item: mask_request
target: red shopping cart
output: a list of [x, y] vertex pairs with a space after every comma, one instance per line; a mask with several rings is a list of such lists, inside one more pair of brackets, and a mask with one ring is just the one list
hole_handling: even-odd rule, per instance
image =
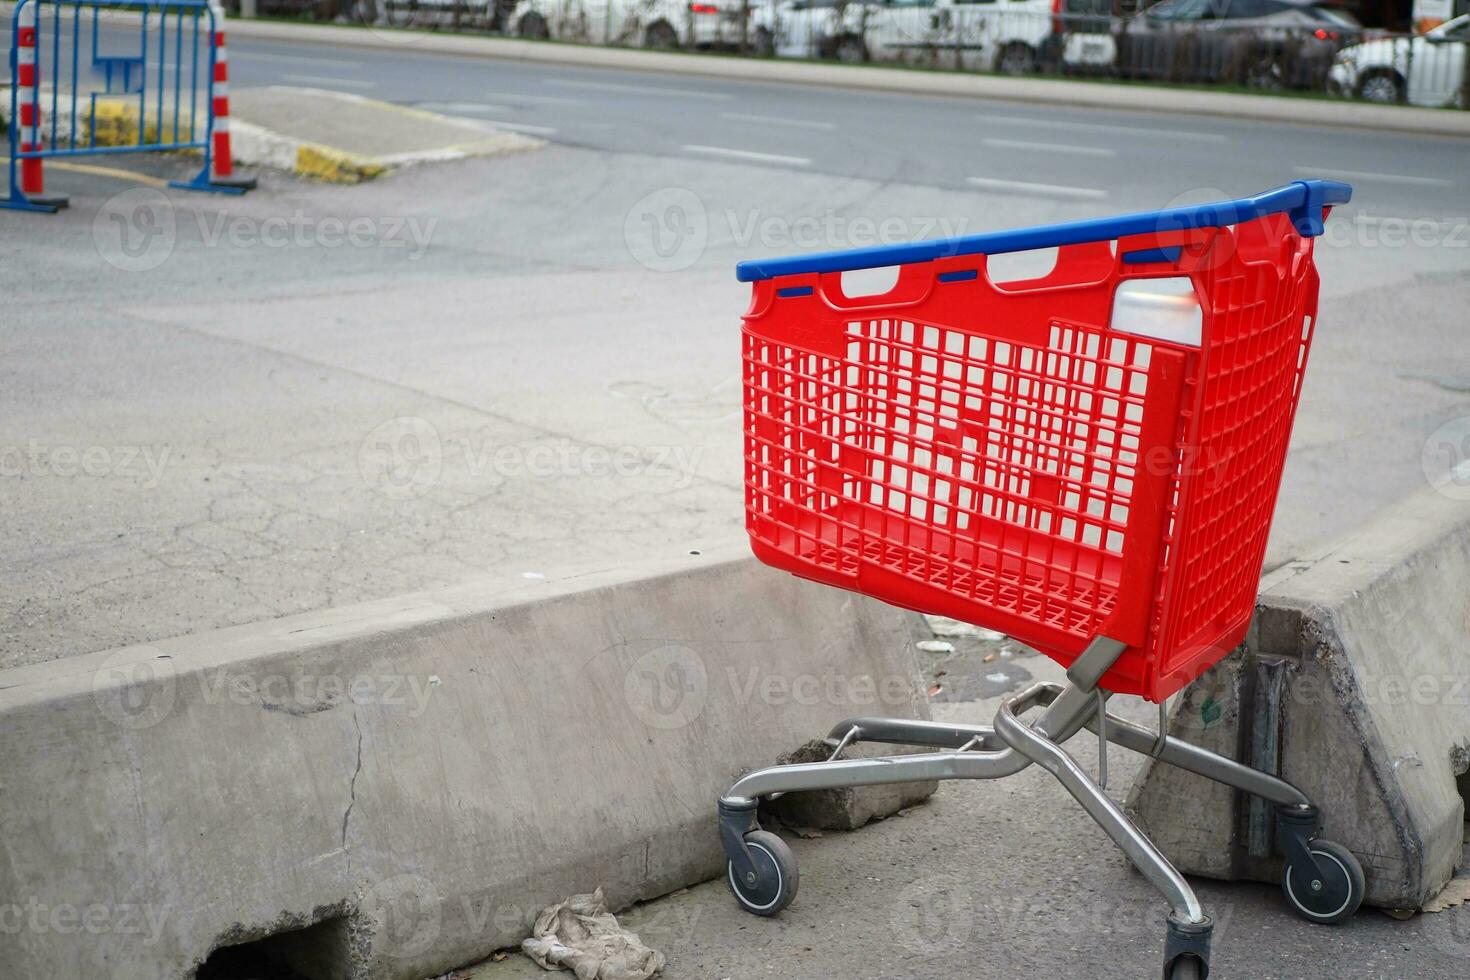
[[[1208, 977], [1211, 924], [1187, 882], [1060, 745], [1080, 730], [1275, 802], [1283, 888], [1295, 911], [1314, 922], [1338, 922], [1354, 913], [1366, 891], [1362, 868], [1346, 847], [1318, 838], [1319, 813], [1304, 794], [1286, 782], [1166, 736], [1166, 699], [1242, 642], [1250, 618], [1316, 314], [1318, 286], [1312, 246], [1332, 205], [1350, 200], [1351, 187], [1330, 181], [1299, 181], [1251, 199], [893, 247], [741, 263], [737, 275], [754, 286], [744, 326], [744, 397], [747, 531], [759, 559], [800, 576], [1003, 632], [1067, 666], [1068, 684], [1037, 684], [1006, 699], [990, 727], [855, 717], [831, 730], [829, 761], [768, 768], [741, 778], [719, 802], [729, 884], [747, 911], [773, 916], [795, 896], [798, 877], [791, 849], [756, 823], [758, 799], [783, 792], [931, 779], [997, 779], [1038, 763], [1054, 774], [1169, 900], [1164, 978]], [[1038, 279], [996, 284], [987, 272], [987, 256], [1043, 248], [1058, 250], [1053, 271]], [[1111, 694], [1137, 694], [1161, 705], [1156, 733], [1106, 712]], [[842, 287], [843, 272], [897, 265], [897, 282], [881, 296], [851, 296]], [[888, 759], [840, 759], [856, 740], [937, 749]]]

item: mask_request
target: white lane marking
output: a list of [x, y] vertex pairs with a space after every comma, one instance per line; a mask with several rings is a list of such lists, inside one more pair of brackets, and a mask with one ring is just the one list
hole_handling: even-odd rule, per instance
[[497, 90], [494, 95], [512, 102], [526, 102], [559, 105], [585, 105], [585, 100], [554, 96], [535, 95], [520, 93], [509, 93]]
[[1015, 140], [987, 138], [983, 140], [984, 144], [1000, 148], [1097, 157], [1116, 157], [1116, 150], [1103, 148], [1063, 144], [1054, 144]]
[[548, 79], [545, 84], [563, 87], [600, 91], [616, 91], [677, 97], [727, 101], [733, 98], [729, 93], [722, 93], [677, 89], [665, 87], [599, 82], [592, 82], [563, 79]]
[[489, 127], [526, 133], [531, 135], [550, 136], [558, 132], [557, 128], [520, 123], [477, 118], [476, 122], [480, 122]]
[[785, 164], [793, 166], [805, 166], [811, 163], [810, 158], [788, 156], [736, 149], [701, 145], [685, 145], [681, 148], [687, 152], [698, 154], [728, 157], [734, 159]]
[[337, 86], [354, 89], [372, 89], [377, 87], [377, 83], [373, 81], [324, 76], [295, 74], [283, 74], [279, 77], [284, 81], [319, 86], [330, 89]]
[[836, 124], [827, 122], [737, 113], [721, 113], [722, 118], [739, 121], [829, 131], [837, 129]]
[[1447, 179], [1378, 173], [1316, 167], [1298, 166], [1293, 168], [1295, 173], [1307, 176], [1319, 176], [1331, 178], [1357, 179], [1425, 186], [1445, 187], [1454, 186], [1454, 181]]
[[330, 66], [350, 68], [362, 67], [365, 62], [358, 61], [310, 56], [286, 55], [255, 50], [246, 43], [237, 41], [229, 44], [229, 49], [240, 61], [264, 60], [318, 66]]
[[1224, 134], [1177, 130], [1155, 127], [1136, 127], [1099, 124], [993, 115], [978, 115], [980, 121], [1001, 125], [1016, 125], [1058, 129], [1070, 131], [1082, 131], [1163, 137], [1170, 139], [1217, 143], [1228, 143], [1229, 137]]
[[988, 190], [1020, 192], [1019, 193], [1072, 199], [1101, 200], [1107, 198], [1107, 193], [1099, 189], [1025, 182], [979, 177], [968, 177], [968, 183]]
[[509, 106], [494, 106], [483, 101], [421, 101], [412, 105], [416, 109], [422, 109], [431, 112], [465, 112], [475, 114], [491, 112], [514, 112]]

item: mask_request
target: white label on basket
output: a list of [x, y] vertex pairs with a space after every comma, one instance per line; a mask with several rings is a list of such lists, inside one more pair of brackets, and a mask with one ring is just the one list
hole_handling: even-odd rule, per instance
[[1125, 281], [1115, 292], [1111, 323], [1113, 330], [1198, 347], [1202, 341], [1202, 311], [1192, 283], [1186, 276]]

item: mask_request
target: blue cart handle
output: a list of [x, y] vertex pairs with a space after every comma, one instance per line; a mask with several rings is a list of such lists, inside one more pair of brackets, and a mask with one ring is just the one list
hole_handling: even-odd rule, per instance
[[1298, 233], [1312, 238], [1323, 232], [1323, 209], [1350, 201], [1353, 188], [1345, 183], [1316, 179], [1298, 181], [1252, 197], [1215, 203], [959, 237], [802, 256], [745, 261], [737, 264], [737, 279], [744, 283], [799, 273], [824, 273], [890, 266], [970, 254], [997, 254], [1115, 239], [1126, 236], [1228, 226], [1279, 213], [1288, 213]]

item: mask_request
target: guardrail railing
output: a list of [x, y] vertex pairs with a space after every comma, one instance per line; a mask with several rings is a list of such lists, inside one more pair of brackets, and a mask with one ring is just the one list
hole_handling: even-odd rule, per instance
[[45, 194], [44, 161], [48, 159], [164, 151], [198, 151], [204, 166], [192, 180], [173, 182], [173, 187], [240, 194], [255, 182], [233, 176], [229, 132], [228, 73], [223, 10], [218, 0], [19, 0], [10, 14], [9, 193], [0, 208], [53, 212], [66, 205], [66, 197]]

